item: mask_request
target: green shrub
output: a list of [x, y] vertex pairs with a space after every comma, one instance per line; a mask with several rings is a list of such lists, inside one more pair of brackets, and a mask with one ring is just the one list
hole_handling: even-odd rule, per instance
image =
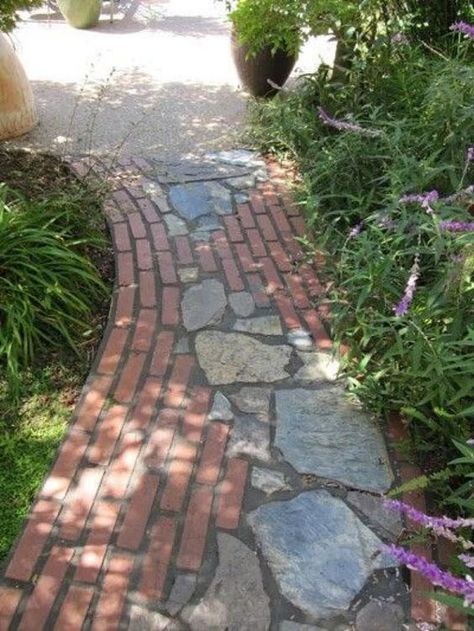
[[19, 18], [18, 13], [21, 10], [26, 10], [41, 6], [44, 0], [2, 0], [0, 8], [0, 31], [7, 32], [11, 31], [15, 26]]

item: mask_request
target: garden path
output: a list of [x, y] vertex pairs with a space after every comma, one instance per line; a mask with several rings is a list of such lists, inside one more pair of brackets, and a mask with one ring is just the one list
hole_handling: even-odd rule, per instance
[[[313, 268], [306, 262], [297, 238], [306, 232], [303, 218], [286, 193], [282, 171], [247, 151], [236, 150], [209, 154], [206, 159], [170, 161], [151, 159], [124, 160], [111, 176], [113, 191], [105, 206], [115, 245], [117, 277], [108, 328], [67, 436], [6, 567], [0, 593], [0, 629], [39, 630], [111, 629], [272, 630], [317, 629], [375, 631], [402, 629], [406, 589], [398, 569], [378, 551], [381, 540], [394, 540], [403, 528], [399, 518], [382, 508], [380, 494], [391, 486], [394, 476], [378, 424], [344, 398], [329, 340], [316, 305], [323, 289]], [[75, 168], [82, 174], [86, 163], [78, 162]]]

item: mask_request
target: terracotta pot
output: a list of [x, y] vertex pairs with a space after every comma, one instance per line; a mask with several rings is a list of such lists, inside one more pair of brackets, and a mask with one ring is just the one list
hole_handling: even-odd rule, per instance
[[101, 12], [102, 4], [102, 0], [57, 0], [58, 7], [65, 18], [70, 25], [76, 28], [83, 29], [92, 28], [98, 24]]
[[290, 74], [296, 62], [297, 55], [289, 54], [283, 50], [277, 50], [273, 55], [270, 48], [265, 48], [255, 56], [248, 56], [248, 47], [240, 43], [234, 30], [231, 38], [232, 54], [240, 79], [247, 90], [251, 94], [256, 97], [267, 97], [272, 96], [278, 91], [274, 88], [272, 88], [268, 81], [269, 80], [278, 86], [283, 86]]
[[0, 140], [11, 138], [27, 133], [36, 125], [38, 121], [32, 90], [23, 68], [7, 37], [0, 32]]

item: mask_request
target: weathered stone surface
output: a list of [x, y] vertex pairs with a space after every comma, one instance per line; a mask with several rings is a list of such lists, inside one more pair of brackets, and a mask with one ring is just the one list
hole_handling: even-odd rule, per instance
[[305, 613], [316, 618], [336, 616], [348, 610], [353, 599], [360, 591], [372, 572], [377, 569], [393, 565], [393, 561], [379, 554], [380, 541], [352, 512], [341, 499], [333, 497], [326, 490], [307, 491], [292, 500], [266, 503], [248, 515], [248, 520], [255, 533], [262, 551], [283, 596]]
[[177, 354], [186, 354], [190, 352], [189, 340], [188, 338], [184, 336], [184, 337], [180, 338], [176, 345], [175, 352]]
[[242, 192], [240, 193], [235, 194], [234, 198], [236, 202], [236, 203], [240, 204], [242, 203], [246, 203], [249, 201], [249, 197], [248, 194]]
[[206, 374], [209, 383], [214, 385], [244, 382], [273, 382], [287, 378], [288, 374], [285, 368], [291, 357], [291, 348], [285, 345], [268, 345], [246, 335], [238, 333], [226, 333], [218, 331], [205, 331], [199, 333], [196, 338], [196, 350], [199, 362]]
[[268, 463], [271, 458], [270, 451], [270, 433], [268, 423], [260, 421], [252, 416], [236, 417], [227, 449], [228, 458], [240, 455], [246, 455]]
[[197, 222], [197, 225], [200, 231], [209, 231], [211, 232], [215, 230], [222, 230], [222, 225], [218, 217], [214, 215], [206, 215], [199, 218]]
[[238, 190], [251, 188], [255, 186], [255, 176], [252, 174], [248, 174], [250, 175], [244, 176], [236, 177], [226, 180], [226, 183]]
[[304, 329], [298, 328], [297, 329], [293, 329], [288, 332], [287, 337], [288, 343], [296, 348], [301, 351], [314, 351], [314, 343], [310, 332]]
[[171, 187], [169, 195], [171, 202], [178, 213], [184, 218], [189, 221], [193, 221], [203, 215], [207, 215], [213, 213], [221, 215], [232, 213], [232, 205], [230, 191], [217, 182], [209, 181], [207, 182], [191, 182], [184, 184], [179, 184]]
[[313, 625], [299, 623], [291, 621], [284, 621], [279, 623], [278, 631], [324, 631], [321, 627]]
[[166, 607], [167, 612], [172, 616], [175, 616], [190, 600], [196, 588], [197, 580], [197, 576], [194, 574], [179, 574], [176, 578], [171, 591]]
[[251, 480], [252, 486], [269, 495], [278, 491], [288, 490], [291, 488], [286, 482], [284, 474], [280, 472], [272, 470], [260, 468], [261, 467], [253, 467], [252, 471]]
[[404, 613], [402, 607], [399, 605], [378, 600], [372, 600], [359, 611], [356, 617], [356, 631], [403, 631]]
[[319, 381], [336, 381], [339, 369], [339, 363], [330, 353], [316, 352], [310, 353], [297, 353], [304, 364], [294, 375], [294, 379], [298, 381], [312, 382]]
[[268, 419], [271, 391], [269, 388], [264, 388], [249, 386], [245, 386], [237, 393], [230, 397], [234, 404], [243, 412], [249, 414], [253, 414], [261, 418]]
[[188, 605], [181, 616], [189, 624], [192, 631], [218, 630], [237, 631], [265, 631], [269, 629], [271, 619], [269, 605], [269, 600], [264, 590], [257, 556], [250, 549], [237, 539], [227, 534], [217, 533], [219, 563], [214, 579], [203, 599], [196, 606]]
[[181, 283], [192, 283], [197, 281], [199, 277], [199, 272], [198, 268], [191, 267], [193, 268], [179, 268], [178, 273]]
[[285, 459], [300, 473], [308, 473], [338, 481], [351, 487], [369, 491], [384, 492], [390, 487], [393, 477], [382, 436], [377, 426], [370, 417], [345, 398], [343, 389], [332, 386], [322, 390], [312, 391], [303, 389], [281, 390], [276, 392], [277, 427], [276, 431], [275, 444], [282, 452]]
[[252, 314], [255, 308], [255, 304], [252, 295], [248, 292], [243, 291], [243, 292], [230, 293], [229, 298], [229, 302], [231, 307], [236, 315], [243, 317], [247, 317]]
[[234, 149], [232, 150], [225, 150], [217, 152], [213, 152], [206, 155], [206, 158], [215, 161], [233, 165], [256, 168], [260, 168], [265, 166], [264, 161], [260, 158], [256, 152], [244, 149]]
[[233, 419], [234, 415], [232, 411], [231, 405], [229, 401], [222, 393], [218, 391], [215, 395], [213, 405], [208, 417], [209, 420], [220, 420], [229, 421]]
[[150, 631], [151, 628], [154, 631], [177, 631], [183, 626], [178, 623], [157, 612], [152, 612], [136, 605], [132, 605], [130, 611], [130, 621], [128, 627], [128, 631]]
[[175, 215], [171, 214], [167, 214], [164, 218], [170, 236], [180, 236], [188, 234], [188, 229], [186, 223], [181, 219]]
[[233, 329], [236, 331], [257, 335], [261, 335], [278, 336], [283, 334], [283, 333], [279, 316], [264, 316], [260, 317], [247, 319], [238, 319], [235, 323]]
[[371, 525], [378, 527], [383, 534], [388, 538], [396, 540], [403, 530], [403, 523], [400, 514], [396, 511], [385, 508], [383, 504], [383, 498], [374, 496], [367, 494], [353, 491], [348, 493], [347, 499], [350, 504], [360, 510], [370, 521]]
[[183, 324], [188, 331], [194, 331], [219, 322], [224, 314], [227, 302], [223, 284], [215, 279], [208, 279], [197, 285], [191, 287], [185, 291], [182, 301]]

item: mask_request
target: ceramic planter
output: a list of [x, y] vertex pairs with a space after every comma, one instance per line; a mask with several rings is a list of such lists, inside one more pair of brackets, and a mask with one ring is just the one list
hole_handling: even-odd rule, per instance
[[251, 94], [256, 97], [268, 97], [274, 95], [276, 92], [275, 88], [272, 88], [268, 80], [278, 86], [282, 86], [288, 78], [296, 62], [297, 55], [289, 54], [283, 50], [277, 50], [273, 55], [269, 47], [261, 50], [256, 56], [248, 56], [248, 47], [240, 43], [234, 30], [231, 39], [232, 54], [240, 79], [247, 90]]
[[58, 7], [68, 23], [75, 28], [84, 29], [91, 28], [97, 25], [99, 20], [102, 4], [102, 0], [57, 0]]
[[4, 34], [0, 33], [0, 140], [11, 138], [27, 133], [36, 125], [38, 121], [32, 90], [22, 65], [12, 47], [9, 40]]

